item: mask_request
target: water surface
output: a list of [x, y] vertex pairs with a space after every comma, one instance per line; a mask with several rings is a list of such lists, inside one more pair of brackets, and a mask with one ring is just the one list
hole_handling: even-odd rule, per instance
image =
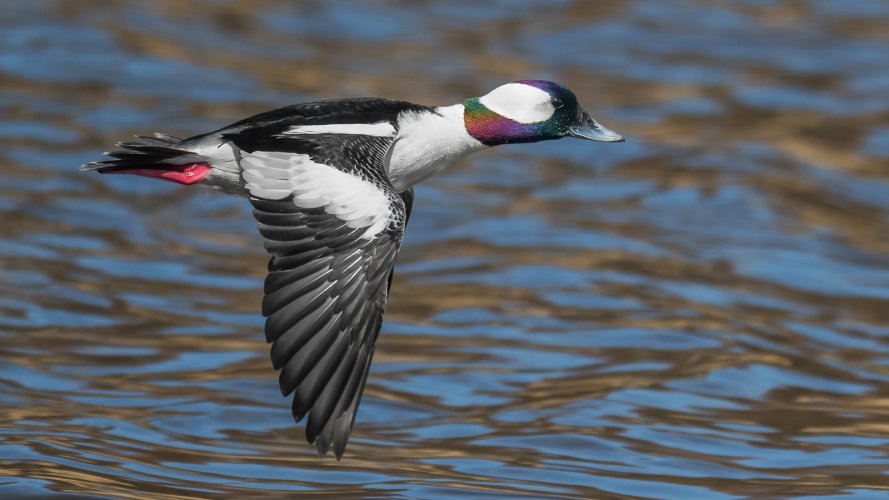
[[[881, 1], [699, 1], [347, 2], [77, 2], [41, 0], [0, 5], [0, 460], [0, 496], [51, 495], [175, 498], [336, 494], [342, 497], [832, 498], [881, 499], [889, 495], [889, 72], [889, 5]], [[263, 337], [259, 308], [266, 258], [245, 201], [141, 178], [89, 175], [76, 170], [118, 140], [155, 130], [185, 136], [210, 130], [259, 111], [307, 99], [370, 95], [446, 105], [522, 78], [548, 78], [568, 84], [600, 121], [630, 138], [621, 146], [563, 140], [481, 153], [419, 187], [373, 369], [345, 460], [317, 459], [280, 396]]]

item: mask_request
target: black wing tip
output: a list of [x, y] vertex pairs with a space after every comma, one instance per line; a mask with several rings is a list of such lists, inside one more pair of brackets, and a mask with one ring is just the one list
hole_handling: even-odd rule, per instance
[[319, 436], [319, 439], [316, 439], [314, 444], [319, 457], [325, 457], [329, 451], [330, 447], [330, 443], [328, 440], [324, 439]]
[[337, 461], [341, 461], [345, 453], [345, 449], [349, 439], [349, 431], [342, 434], [337, 432], [337, 424], [340, 419], [336, 419], [327, 423], [324, 430], [318, 436], [313, 439], [307, 434], [307, 440], [309, 444], [314, 444], [319, 458], [325, 458], [332, 449], [335, 457]]
[[336, 445], [336, 442], [334, 442], [334, 456], [336, 457], [337, 461], [341, 461], [344, 455], [345, 449], [345, 445], [341, 448]]
[[[330, 440], [325, 438], [323, 434], [314, 432], [310, 425], [306, 425], [306, 440], [310, 445], [314, 445], [318, 458], [325, 458], [330, 450]], [[334, 453], [338, 461], [342, 458], [342, 453]]]
[[[286, 397], [290, 395], [294, 390], [289, 381], [284, 379], [280, 374], [279, 376], [279, 389], [281, 393], [282, 397]], [[283, 367], [283, 363], [276, 363], [282, 366], [275, 366], [276, 364], [273, 359], [273, 367], [275, 370], [279, 370]], [[296, 419], [296, 415], [294, 412], [294, 418], [297, 423], [302, 419]]]
[[[327, 448], [323, 447], [316, 442], [315, 444], [316, 448], [316, 453], [319, 459], [323, 459], [327, 458], [329, 450], [329, 444]], [[345, 449], [341, 450], [334, 448], [334, 457], [336, 460], [338, 462], [342, 461], [344, 454]]]

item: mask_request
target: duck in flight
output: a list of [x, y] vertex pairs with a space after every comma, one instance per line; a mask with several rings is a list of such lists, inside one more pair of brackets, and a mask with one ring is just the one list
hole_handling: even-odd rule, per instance
[[297, 423], [307, 415], [306, 436], [322, 457], [332, 447], [337, 459], [341, 459], [352, 429], [381, 326], [396, 258], [413, 203], [413, 186], [473, 152], [502, 144], [535, 142], [569, 137], [619, 143], [624, 138], [600, 124], [580, 107], [573, 92], [557, 83], [540, 80], [525, 80], [504, 84], [486, 95], [449, 106], [434, 107], [378, 98], [340, 99], [302, 103], [255, 115], [213, 132], [183, 139], [157, 133], [117, 144], [118, 149], [104, 154], [111, 158], [82, 166], [103, 174], [131, 174], [189, 185], [204, 185], [249, 199], [270, 259], [262, 304], [266, 340], [271, 343], [271, 358], [283, 396], [293, 393], [292, 414]]

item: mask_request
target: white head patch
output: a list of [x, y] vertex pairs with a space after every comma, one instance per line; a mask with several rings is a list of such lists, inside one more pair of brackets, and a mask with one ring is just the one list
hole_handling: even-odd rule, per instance
[[497, 88], [479, 99], [480, 103], [490, 110], [511, 120], [521, 123], [531, 123], [545, 121], [551, 117], [555, 110], [551, 103], [551, 97], [547, 92], [532, 86], [520, 83], [508, 83]]

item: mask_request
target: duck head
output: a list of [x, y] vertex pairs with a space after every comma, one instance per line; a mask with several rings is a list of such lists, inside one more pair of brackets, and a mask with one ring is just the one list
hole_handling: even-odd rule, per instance
[[578, 104], [576, 96], [567, 88], [554, 82], [539, 80], [522, 80], [503, 85], [483, 96], [464, 100], [464, 123], [468, 133], [483, 144], [490, 146], [512, 143], [526, 143], [557, 139], [568, 136], [597, 141], [620, 142], [624, 140], [622, 136], [598, 123]]

